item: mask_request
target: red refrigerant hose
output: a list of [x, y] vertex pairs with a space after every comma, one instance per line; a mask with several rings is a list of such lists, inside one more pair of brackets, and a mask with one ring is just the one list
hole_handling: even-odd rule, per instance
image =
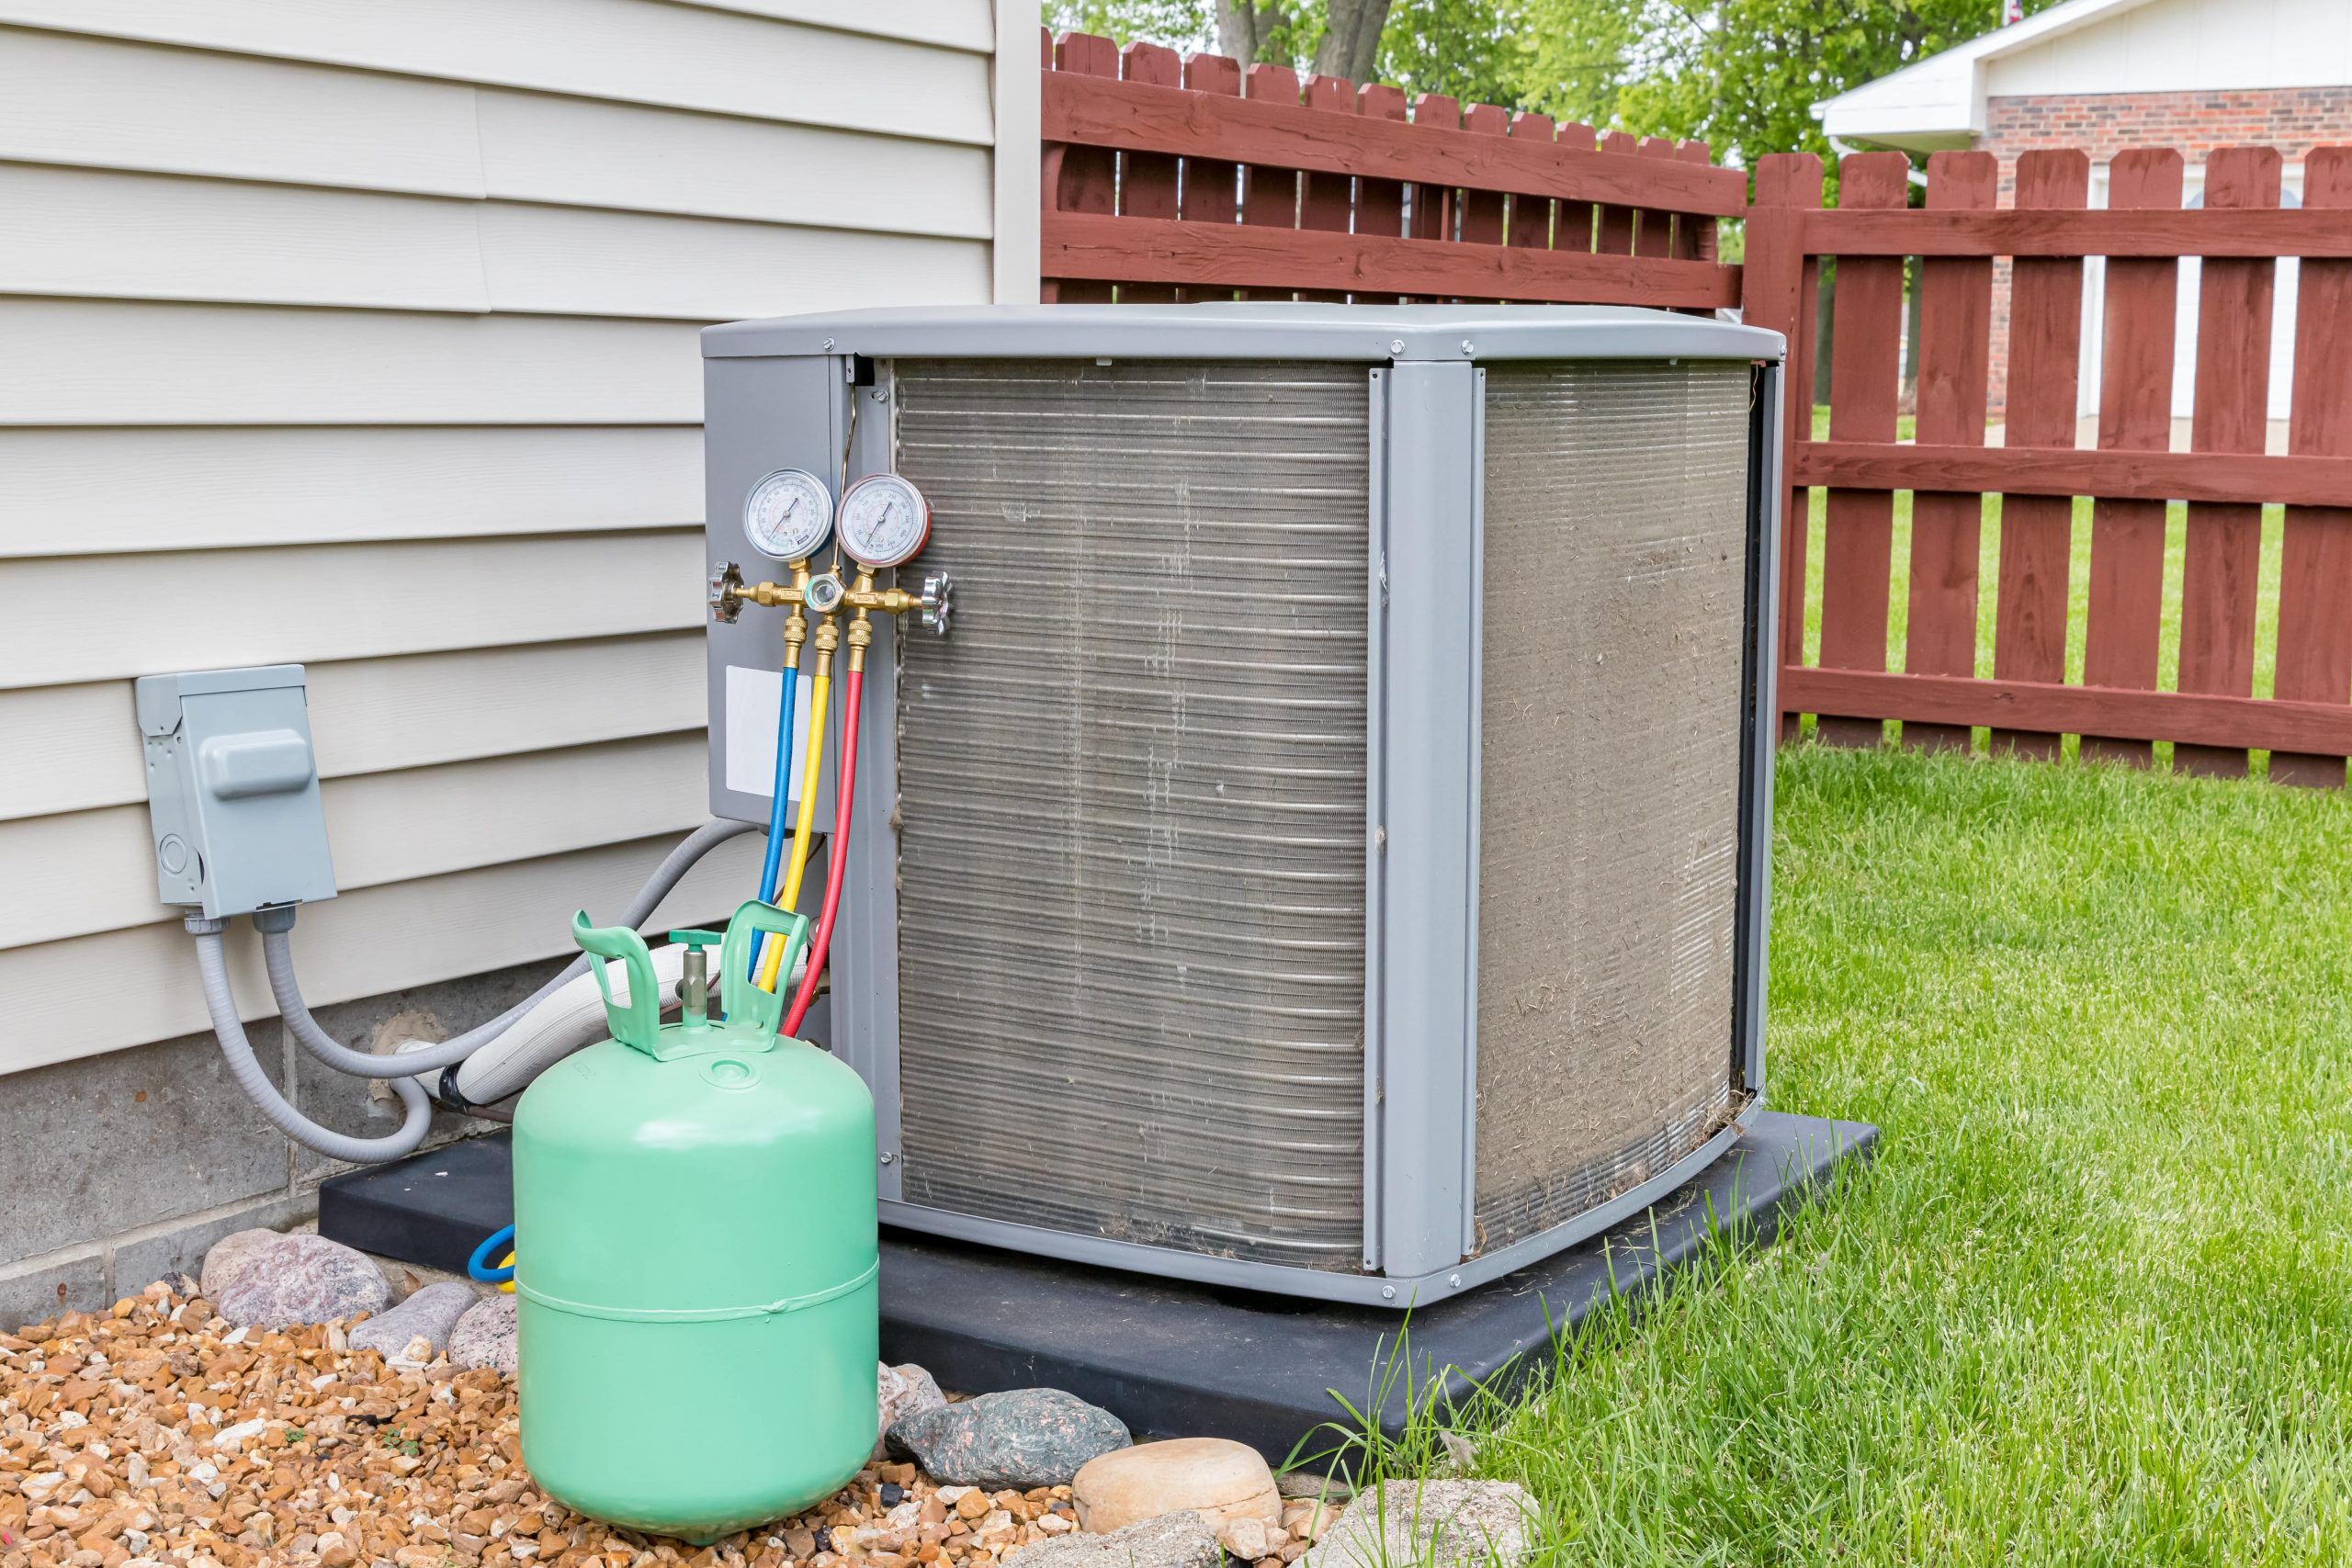
[[828, 879], [818, 924], [801, 982], [782, 1025], [782, 1033], [794, 1037], [813, 1000], [825, 966], [845, 874], [855, 778], [864, 671], [853, 664], [846, 676], [842, 747], [837, 761], [838, 784], [836, 818], [830, 839]]

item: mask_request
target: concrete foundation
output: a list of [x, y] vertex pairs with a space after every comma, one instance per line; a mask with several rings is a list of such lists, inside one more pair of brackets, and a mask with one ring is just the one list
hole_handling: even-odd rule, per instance
[[[319, 1181], [350, 1167], [316, 1156], [277, 1134], [236, 1088], [209, 1032], [10, 1075], [0, 1101], [0, 1327], [13, 1328], [64, 1311], [99, 1309], [160, 1278], [197, 1270], [206, 1248], [222, 1235], [248, 1227], [287, 1228], [313, 1215]], [[554, 959], [320, 1008], [315, 1012], [325, 1030], [352, 1049], [371, 1050], [380, 1029], [401, 1013], [426, 1013], [438, 1029], [418, 1029], [408, 1020], [399, 1031], [452, 1035], [494, 1016], [540, 986], [564, 961]], [[366, 1083], [326, 1069], [298, 1048], [274, 1019], [247, 1024], [255, 1051], [291, 1101], [311, 1119], [347, 1133], [380, 1136], [399, 1125], [397, 1105], [371, 1100]], [[488, 1122], [437, 1114], [428, 1142], [436, 1145], [488, 1129]]]

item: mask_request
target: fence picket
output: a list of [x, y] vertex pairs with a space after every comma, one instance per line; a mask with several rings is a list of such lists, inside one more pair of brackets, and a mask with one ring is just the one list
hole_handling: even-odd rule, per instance
[[[1238, 165], [1231, 161], [1186, 157], [1182, 166], [1180, 216], [1186, 221], [1231, 226], [1238, 217]], [[1239, 63], [1227, 56], [1196, 53], [1184, 59], [1182, 85], [1195, 91], [1225, 96], [1238, 96], [1242, 88]], [[1235, 298], [1235, 289], [1189, 287], [1180, 291], [1180, 297], [1188, 300], [1229, 300]]]
[[[2275, 260], [2209, 257], [2202, 262], [2191, 449], [2196, 452], [2261, 453], [2265, 448]], [[2179, 673], [2180, 691], [2244, 696], [2252, 693], [2260, 523], [2259, 502], [2192, 502], [2188, 510]], [[2235, 147], [2218, 150], [2207, 161], [2205, 199], [2208, 210], [2277, 208], [2280, 186], [2280, 157], [2275, 147]], [[2175, 747], [2175, 771], [2243, 777], [2249, 762], [2245, 750], [2182, 743]]]
[[[1451, 240], [1455, 237], [1457, 193], [1448, 186], [1423, 182], [1413, 186], [1410, 236], [1417, 239]], [[1453, 130], [1462, 129], [1458, 102], [1450, 96], [1422, 93], [1413, 99], [1413, 124]]]
[[[1356, 202], [1357, 232], [1404, 238], [1405, 186], [1401, 182], [1362, 177], [1358, 180]], [[1408, 118], [1408, 102], [1400, 89], [1383, 84], [1368, 84], [1359, 88], [1357, 110], [1360, 116], [1403, 122]], [[1405, 297], [1389, 294], [1358, 294], [1360, 302], [1402, 303]]]
[[[1505, 239], [1507, 202], [1502, 193], [1465, 188], [1461, 194], [1460, 241], [1465, 243], [1500, 245]], [[1482, 103], [1470, 105], [1463, 113], [1463, 129], [1476, 134], [1499, 137], [1510, 134], [1510, 113], [1498, 107]], [[1491, 302], [1480, 299], [1464, 302]]]
[[[1063, 151], [1057, 180], [1048, 196], [1054, 210], [1061, 212], [1109, 214], [1115, 210], [1117, 185], [1117, 153], [1107, 148], [1071, 146]], [[1064, 33], [1054, 40], [1054, 65], [1057, 71], [1116, 78], [1119, 73], [1118, 49], [1110, 39], [1084, 33]], [[1114, 285], [1095, 280], [1064, 278], [1046, 282], [1043, 298], [1057, 303], [1110, 302], [1114, 297]]]
[[[2158, 688], [2166, 507], [2162, 500], [2100, 497], [2094, 503], [2084, 677], [2086, 685], [2143, 691]], [[2166, 452], [2170, 443], [2178, 263], [2176, 259], [2111, 257], [2106, 262], [2098, 445], [2103, 451]], [[2176, 149], [2140, 149], [2119, 153], [2109, 167], [2109, 209], [2177, 209], [2183, 191], [2183, 159]], [[2085, 734], [2082, 757], [2145, 765], [2152, 758], [2151, 742]]]
[[[1992, 280], [1990, 259], [1930, 257], [1921, 263], [1917, 433], [1920, 444], [1984, 445], [1986, 427]], [[1915, 491], [1905, 668], [1909, 673], [1965, 676], [1974, 674], [1982, 497], [1975, 492], [1923, 491]], [[1932, 209], [1991, 209], [1997, 200], [1998, 164], [1993, 153], [1947, 151], [1930, 157], [1927, 200]], [[1906, 744], [1965, 750], [1973, 739], [1969, 728], [1906, 721], [1902, 734]]]
[[[1599, 208], [1597, 248], [1600, 253], [1613, 254], [1632, 254], [1636, 224], [1636, 209], [1629, 206], [1603, 205]], [[1600, 139], [1602, 150], [1621, 153], [1637, 153], [1638, 141], [1628, 133], [1612, 131]]]
[[[1286, 229], [1297, 227], [1300, 174], [1293, 169], [1251, 164], [1244, 166], [1241, 189], [1241, 224]], [[1245, 76], [1245, 94], [1249, 99], [1292, 105], [1299, 103], [1299, 81], [1290, 68], [1257, 62], [1249, 67]], [[1290, 300], [1295, 295], [1290, 289], [1242, 289], [1240, 299]]]
[[[1596, 250], [1595, 231], [1596, 208], [1592, 202], [1563, 200], [1556, 202], [1555, 224], [1555, 250], [1590, 254]], [[1558, 147], [1578, 151], [1597, 151], [1600, 140], [1592, 126], [1573, 122], [1558, 128], [1554, 141]]]
[[[2028, 257], [2013, 262], [2006, 445], [2018, 447], [2070, 448], [2075, 445], [2083, 265], [2081, 257]], [[2064, 681], [2071, 547], [2072, 498], [2010, 494], [2003, 499], [1995, 633], [1996, 679], [2053, 683]], [[2079, 210], [2087, 200], [2089, 160], [2080, 150], [2027, 152], [2017, 160], [2016, 199], [2019, 209]], [[2060, 737], [2052, 732], [1994, 728], [1993, 750], [2052, 759], [2059, 755]]]
[[[1123, 215], [1171, 220], [1179, 217], [1179, 159], [1165, 153], [1129, 152], [1122, 154], [1119, 208]], [[1140, 41], [1129, 44], [1122, 53], [1122, 75], [1125, 80], [1170, 87], [1182, 85], [1182, 60], [1174, 49]], [[1128, 303], [1175, 302], [1179, 291], [1168, 285], [1120, 284], [1119, 299]]]
[[[1681, 258], [1709, 261], [1716, 260], [1718, 242], [1716, 220], [1702, 215], [1679, 214], [1673, 217], [1673, 246], [1670, 254]], [[1698, 141], [1685, 141], [1677, 148], [1677, 156], [1685, 161], [1705, 165], [1713, 162], [1709, 143]]]
[[[1555, 203], [1550, 198], [1514, 194], [1510, 200], [1506, 243], [1517, 248], [1551, 249]], [[1513, 115], [1510, 132], [1514, 139], [1553, 143], [1555, 125], [1550, 116], [1524, 112]]]
[[[2288, 507], [2284, 518], [2275, 694], [2278, 699], [2341, 705], [2352, 697], [2352, 508]], [[2290, 455], [2352, 457], [2352, 260], [2319, 259], [2300, 264], [2296, 307], [2296, 340], [2289, 443]], [[2316, 147], [2306, 158], [2302, 203], [2307, 211], [2352, 208], [2352, 146]], [[2343, 788], [2346, 778], [2344, 755], [2273, 750], [2268, 769], [2275, 783]]]
[[[1742, 313], [1746, 321], [1782, 333], [1789, 346], [1782, 379], [1784, 443], [1792, 455], [1811, 432], [1815, 262], [1805, 254], [1802, 235], [1805, 214], [1819, 209], [1825, 184], [1820, 158], [1808, 154], [1769, 154], [1758, 162], [1753, 206], [1747, 222], [1747, 260], [1743, 271]], [[1782, 493], [1780, 548], [1779, 661], [1784, 671], [1803, 664], [1804, 609], [1807, 563], [1809, 490], [1792, 479]], [[1796, 711], [1784, 706], [1779, 731], [1784, 739], [1794, 733]]]
[[[1905, 266], [1900, 257], [1847, 258], [1839, 262], [1834, 305], [1830, 438], [1837, 441], [1892, 442], [1896, 438]], [[1823, 668], [1884, 671], [1887, 664], [1893, 497], [1889, 491], [1832, 489], [1826, 500], [1819, 663]], [[1901, 208], [1907, 199], [1909, 159], [1898, 152], [1848, 156], [1839, 163], [1840, 210]], [[1815, 735], [1826, 742], [1860, 746], [1879, 744], [1883, 728], [1876, 719], [1821, 716]]]
[[[1668, 257], [1673, 254], [1671, 214], [1658, 210], [1644, 209], [1636, 213], [1633, 249], [1634, 254]], [[1636, 150], [1639, 155], [1671, 160], [1677, 156], [1676, 145], [1672, 138], [1649, 137], [1640, 140]]]
[[[1320, 172], [1304, 173], [1298, 222], [1299, 229], [1343, 233], [1352, 231], [1352, 181], [1351, 175]], [[1354, 114], [1357, 107], [1356, 85], [1347, 79], [1317, 73], [1307, 79], [1304, 101], [1307, 107], [1334, 113]], [[1350, 297], [1345, 289], [1302, 290], [1298, 299], [1342, 302]]]

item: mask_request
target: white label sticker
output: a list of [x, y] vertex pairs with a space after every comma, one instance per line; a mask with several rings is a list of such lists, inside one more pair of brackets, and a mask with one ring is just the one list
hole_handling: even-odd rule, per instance
[[[777, 751], [776, 738], [782, 686], [781, 671], [729, 665], [727, 670], [725, 784], [729, 790], [764, 797], [772, 796]], [[806, 757], [808, 717], [812, 705], [812, 676], [805, 668], [798, 672], [787, 803], [797, 804], [797, 790]]]

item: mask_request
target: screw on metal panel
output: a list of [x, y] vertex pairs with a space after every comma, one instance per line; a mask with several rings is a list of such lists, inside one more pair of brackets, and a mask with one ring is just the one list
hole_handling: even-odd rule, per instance
[[1464, 339], [1461, 344], [1461, 352], [1465, 355], [1472, 355], [1475, 351], [1474, 344], [1471, 340]]
[[1383, 1286], [1382, 1293], [1383, 1299], [1394, 1299], [1396, 1293], [1396, 1289], [1393, 1285]]
[[883, 389], [876, 387], [871, 390], [870, 396], [873, 401], [881, 402], [887, 400], [887, 393]]
[[888, 1165], [894, 1163], [896, 1156], [895, 1153], [891, 1151], [883, 1151], [880, 1156], [880, 1162], [885, 1165]]
[[1448, 1275], [1448, 1284], [1450, 1288], [1459, 1289], [1462, 1283], [1461, 1276], [1457, 1273]]
[[821, 348], [825, 351], [831, 351], [835, 345], [835, 339], [830, 337], [822, 341]]
[[1400, 338], [1391, 340], [1389, 346], [1391, 354], [1401, 354], [1405, 351], [1406, 345], [1405, 341]]
[[1374, 836], [1375, 848], [1384, 852], [1387, 841], [1387, 833], [1385, 826], [1375, 826]]

